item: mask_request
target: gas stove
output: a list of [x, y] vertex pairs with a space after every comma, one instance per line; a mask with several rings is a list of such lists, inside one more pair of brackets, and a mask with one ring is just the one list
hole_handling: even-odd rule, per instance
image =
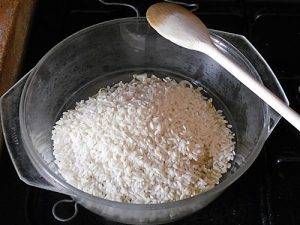
[[[300, 136], [298, 131], [282, 119], [265, 144], [263, 149], [256, 161], [245, 174], [218, 198], [202, 210], [173, 224], [202, 224], [219, 225], [223, 224], [260, 225], [279, 225], [284, 224], [295, 225], [300, 224], [300, 177], [298, 173], [300, 169]], [[241, 34], [247, 37], [267, 61], [279, 79], [290, 101], [290, 106], [300, 113], [300, 73], [298, 69], [300, 56], [300, 3], [284, 1], [225, 0], [204, 0], [199, 3], [199, 8], [194, 13], [201, 18], [209, 28]], [[64, 38], [81, 29], [94, 24], [113, 19], [136, 16], [134, 11], [128, 8], [117, 6], [106, 6], [95, 0], [53, 0], [51, 1], [39, 1], [35, 13], [23, 62], [22, 75], [29, 71], [49, 49]], [[2, 180], [0, 187], [0, 211], [1, 225], [48, 225], [63, 224], [52, 216], [52, 207], [57, 201], [68, 198], [64, 195], [31, 187], [20, 181], [9, 158], [8, 153], [4, 150], [0, 156], [0, 173]], [[106, 220], [79, 206], [77, 216], [65, 224], [105, 224], [110, 225], [119, 223]], [[136, 6], [143, 17], [148, 6], [157, 1], [132, 1], [122, 1]], [[73, 208], [64, 207], [63, 216], [71, 215]], [[277, 32], [280, 26], [281, 31]]]

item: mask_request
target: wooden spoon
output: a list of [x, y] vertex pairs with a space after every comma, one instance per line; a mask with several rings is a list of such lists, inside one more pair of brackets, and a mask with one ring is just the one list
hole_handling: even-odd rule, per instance
[[213, 43], [210, 37], [209, 32], [205, 25], [201, 22], [199, 18], [185, 8], [175, 4], [169, 3], [157, 3], [148, 8], [146, 15], [149, 24], [161, 35], [167, 39], [178, 45], [189, 49], [198, 51], [206, 54], [217, 62], [264, 101], [300, 131], [300, 115], [290, 108], [280, 99], [263, 85], [258, 82], [238, 65], [233, 61], [225, 56]]

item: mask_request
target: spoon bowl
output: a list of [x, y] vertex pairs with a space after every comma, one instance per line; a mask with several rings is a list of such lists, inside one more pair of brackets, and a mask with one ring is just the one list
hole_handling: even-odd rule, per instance
[[197, 50], [201, 49], [203, 51], [212, 46], [214, 46], [207, 29], [203, 23], [193, 14], [186, 9], [178, 5], [169, 3], [159, 3], [151, 6], [147, 11], [146, 16], [149, 23], [158, 33], [167, 39], [176, 44], [191, 50]]

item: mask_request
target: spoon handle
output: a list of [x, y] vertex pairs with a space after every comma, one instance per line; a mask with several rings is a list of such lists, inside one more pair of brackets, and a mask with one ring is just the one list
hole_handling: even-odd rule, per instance
[[276, 111], [298, 130], [300, 131], [300, 115], [290, 108], [279, 98], [264, 86], [258, 82], [238, 65], [235, 62], [228, 58], [221, 52], [216, 48], [209, 48], [211, 49], [205, 53], [216, 61], [230, 73], [233, 75], [241, 82], [259, 97], [267, 104], [273, 108]]

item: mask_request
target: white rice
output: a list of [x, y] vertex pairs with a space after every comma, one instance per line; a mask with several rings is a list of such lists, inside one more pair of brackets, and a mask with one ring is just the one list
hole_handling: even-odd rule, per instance
[[187, 80], [179, 83], [169, 78], [161, 79], [154, 76], [149, 77], [144, 74], [135, 76], [130, 83], [119, 83], [113, 86], [102, 89], [94, 96], [85, 101], [78, 102], [74, 110], [66, 111], [54, 127], [52, 139], [53, 141], [55, 161], [62, 176], [72, 185], [86, 192], [99, 197], [122, 202], [143, 203], [161, 203], [183, 199], [193, 196], [210, 189], [219, 183], [222, 174], [226, 172], [234, 155], [234, 147], [233, 134], [221, 111], [214, 108], [211, 99], [206, 99], [201, 93], [201, 88], [195, 89]]

